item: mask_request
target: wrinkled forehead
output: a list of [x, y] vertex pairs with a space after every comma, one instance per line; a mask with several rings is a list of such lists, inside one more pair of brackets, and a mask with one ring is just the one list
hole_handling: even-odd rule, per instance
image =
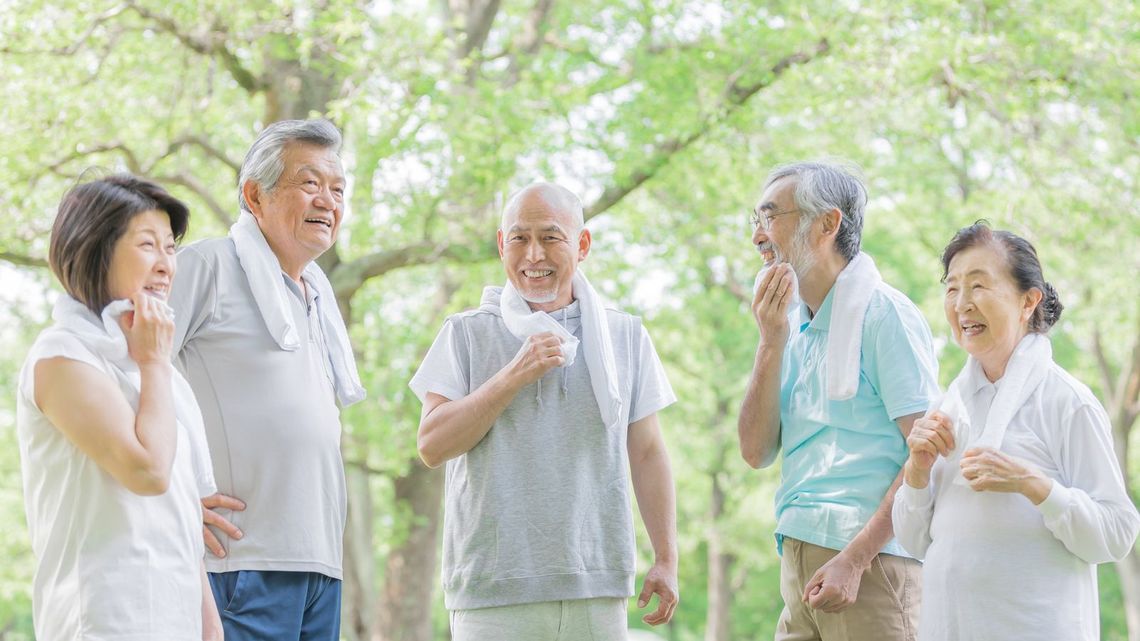
[[963, 278], [976, 277], [996, 278], [1009, 277], [1009, 272], [1006, 253], [1002, 247], [986, 242], [982, 242], [968, 247], [955, 254], [950, 260], [946, 278], [947, 282]]
[[337, 179], [344, 180], [343, 164], [335, 148], [302, 142], [294, 142], [287, 145], [283, 152], [284, 172], [288, 175], [293, 175], [308, 170]]
[[797, 179], [791, 176], [787, 176], [774, 181], [766, 187], [755, 207], [755, 211], [771, 211], [789, 209], [794, 203], [795, 187], [797, 183]]

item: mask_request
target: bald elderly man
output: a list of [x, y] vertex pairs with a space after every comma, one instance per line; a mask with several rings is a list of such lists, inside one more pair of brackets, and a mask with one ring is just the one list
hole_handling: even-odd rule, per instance
[[510, 197], [502, 216], [497, 243], [508, 282], [502, 287], [485, 287], [480, 307], [448, 318], [410, 385], [423, 404], [418, 440], [419, 455], [431, 467], [447, 464], [443, 560], [444, 590], [454, 641], [625, 640], [628, 598], [634, 594], [635, 560], [633, 521], [629, 493], [629, 477], [656, 556], [637, 601], [644, 608], [657, 593], [657, 608], [642, 619], [655, 626], [670, 621], [678, 600], [675, 493], [669, 461], [656, 414], [676, 400], [652, 343], [639, 318], [605, 307], [578, 267], [592, 246], [579, 198], [560, 186], [539, 182]]

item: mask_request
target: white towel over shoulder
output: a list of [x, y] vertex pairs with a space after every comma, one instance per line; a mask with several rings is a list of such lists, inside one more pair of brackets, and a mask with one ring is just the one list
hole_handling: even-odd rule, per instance
[[[577, 270], [573, 279], [573, 296], [578, 300], [582, 316], [582, 347], [595, 397], [599, 407], [603, 421], [607, 427], [617, 427], [622, 415], [622, 400], [618, 386], [615, 358], [603, 301], [581, 271]], [[509, 281], [503, 288], [500, 304], [501, 313], [508, 330], [516, 337], [523, 340], [532, 335], [544, 332], [553, 332], [562, 339], [562, 346], [566, 367], [574, 362], [580, 342], [548, 314], [544, 312], [534, 312]]]
[[871, 257], [861, 252], [841, 271], [833, 288], [834, 292], [828, 335], [827, 358], [827, 390], [829, 399], [835, 401], [848, 400], [856, 394], [859, 382], [863, 323], [870, 300], [882, 279]]
[[[252, 214], [242, 211], [228, 234], [234, 243], [240, 264], [249, 282], [256, 304], [270, 334], [283, 351], [297, 351], [300, 347], [300, 339], [289, 309], [289, 293], [283, 280], [280, 262], [272, 251]], [[358, 375], [350, 341], [329, 280], [315, 262], [310, 262], [303, 271], [303, 278], [318, 290], [317, 311], [324, 329], [337, 399], [342, 408], [364, 399], [365, 394]]]
[[[1021, 339], [1007, 363], [1003, 377], [999, 379], [995, 396], [986, 416], [984, 425], [974, 425], [966, 410], [963, 394], [978, 387], [977, 378], [985, 376], [980, 364], [972, 356], [951, 384], [938, 409], [950, 419], [954, 427], [956, 446], [951, 458], [956, 461], [965, 450], [976, 447], [1000, 449], [1007, 429], [1011, 421], [1021, 407], [1025, 406], [1029, 398], [1044, 380], [1052, 360], [1051, 344], [1047, 336], [1037, 333], [1030, 333]], [[954, 482], [961, 484], [967, 483], [959, 471]]]
[[[119, 316], [134, 309], [133, 301], [125, 299], [112, 301], [103, 309], [97, 325], [91, 313], [82, 303], [68, 295], [61, 295], [52, 310], [52, 317], [58, 326], [82, 337], [85, 343], [91, 350], [118, 369], [118, 375], [138, 392], [141, 392], [141, 375], [137, 365], [130, 357], [126, 337], [119, 323]], [[171, 376], [172, 396], [176, 423], [186, 432], [191, 445], [191, 460], [200, 492], [214, 485], [213, 473], [202, 418], [193, 391], [181, 374], [175, 368]], [[162, 301], [157, 301], [166, 309], [168, 314], [173, 318], [173, 311]]]

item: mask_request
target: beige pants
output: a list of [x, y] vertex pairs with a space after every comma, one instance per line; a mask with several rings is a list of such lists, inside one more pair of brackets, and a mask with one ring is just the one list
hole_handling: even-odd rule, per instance
[[785, 604], [779, 620], [775, 637], [775, 641], [915, 641], [921, 597], [921, 564], [913, 559], [884, 554], [879, 554], [862, 576], [855, 604], [838, 613], [830, 614], [815, 610], [801, 601], [805, 586], [819, 568], [836, 555], [837, 551], [785, 537], [781, 565], [781, 591]]
[[596, 598], [589, 599], [557, 601], [465, 610], [455, 610], [450, 613], [452, 641], [627, 641], [627, 598]]

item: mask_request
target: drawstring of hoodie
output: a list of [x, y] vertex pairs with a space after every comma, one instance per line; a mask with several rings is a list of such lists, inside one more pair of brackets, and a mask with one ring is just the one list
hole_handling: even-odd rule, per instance
[[[561, 369], [561, 397], [565, 399], [568, 392], [568, 367], [564, 365]], [[566, 318], [567, 314], [565, 306], [562, 310], [562, 315], [561, 322], [563, 329], [566, 329]]]
[[[561, 381], [560, 392], [562, 398], [566, 398], [568, 391], [568, 369], [565, 365], [561, 367]], [[542, 393], [542, 378], [537, 380], [536, 391], [536, 395], [535, 400], [540, 410], [543, 410]], [[566, 325], [567, 312], [565, 307], [560, 311], [562, 312], [560, 320], [562, 327], [567, 330]]]

